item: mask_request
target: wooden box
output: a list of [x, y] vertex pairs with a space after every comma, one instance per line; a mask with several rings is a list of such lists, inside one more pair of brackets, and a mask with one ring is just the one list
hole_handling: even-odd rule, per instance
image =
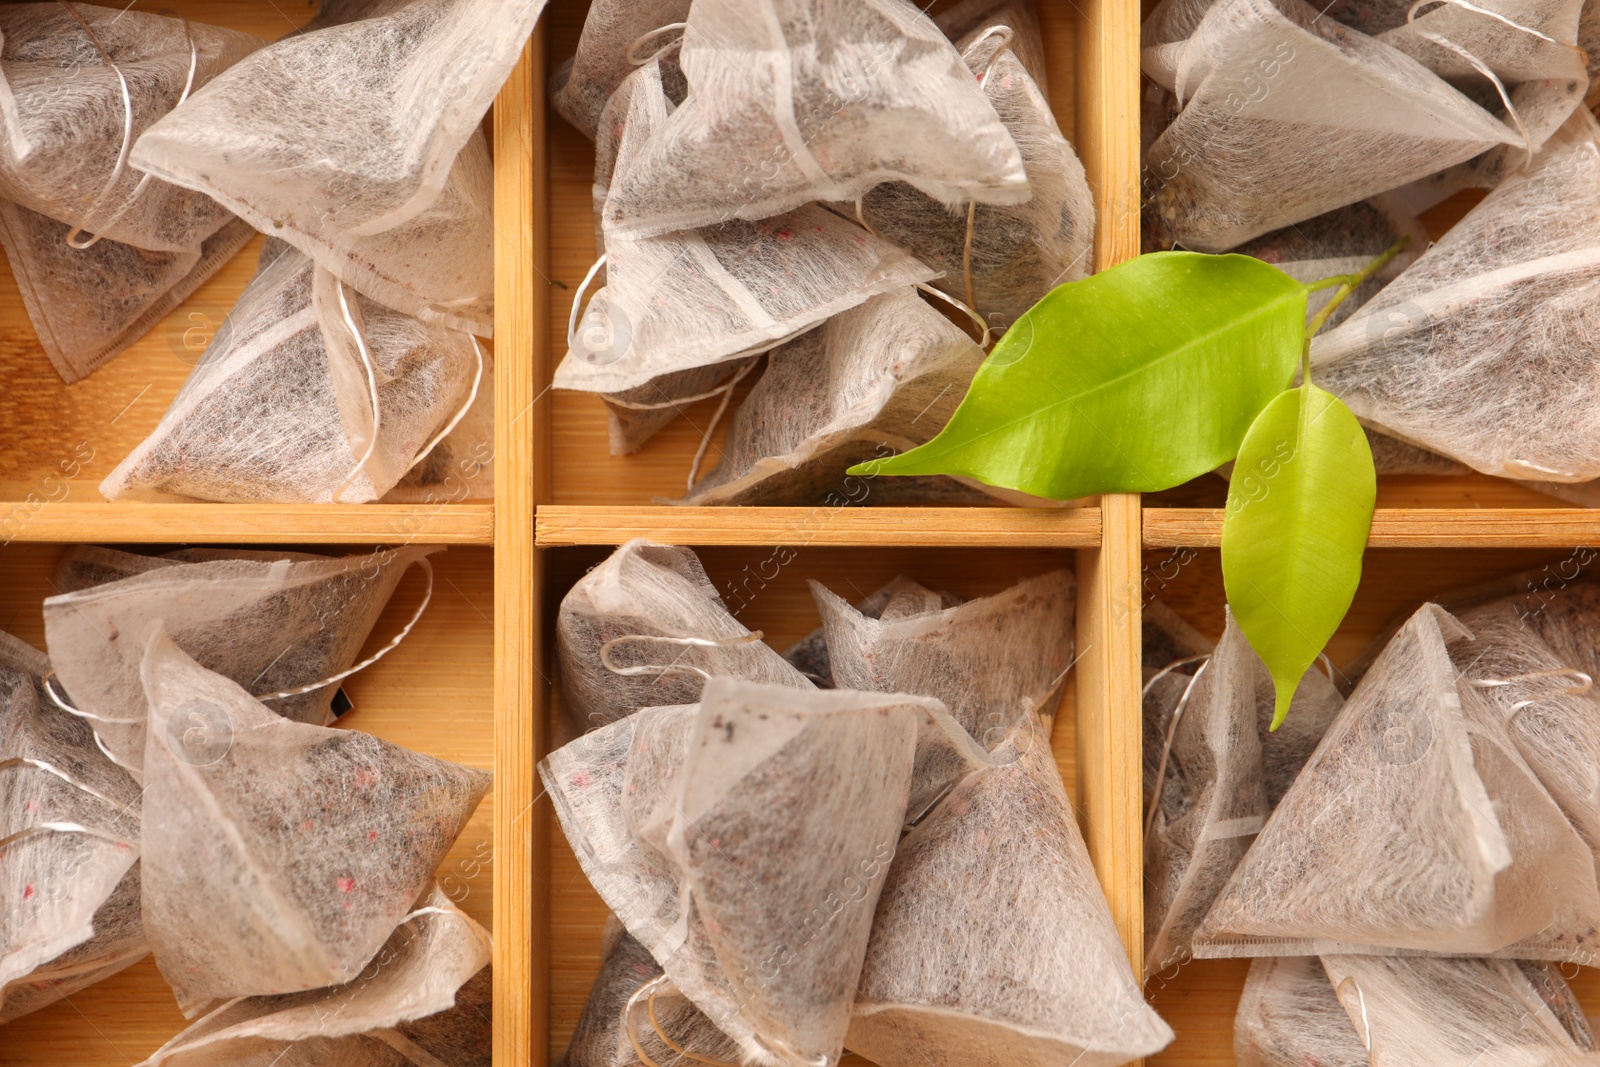
[[[1139, 618], [1142, 604], [1159, 595], [1208, 633], [1219, 629], [1222, 594], [1215, 556], [1222, 485], [1199, 482], [1147, 500], [1117, 495], [1071, 510], [823, 507], [726, 510], [672, 507], [715, 404], [703, 402], [632, 457], [607, 456], [604, 414], [593, 398], [548, 391], [578, 285], [593, 259], [591, 146], [546, 106], [546, 75], [575, 48], [586, 0], [555, 0], [487, 120], [496, 153], [496, 500], [397, 506], [110, 505], [100, 500], [96, 484], [154, 425], [253, 270], [255, 243], [139, 344], [78, 385], [63, 386], [43, 356], [9, 275], [0, 284], [0, 628], [42, 643], [39, 606], [62, 543], [342, 546], [410, 543], [452, 545], [440, 562], [438, 593], [421, 627], [394, 654], [350, 682], [354, 726], [435, 754], [496, 770], [496, 787], [442, 871], [495, 936], [495, 1064], [543, 1066], [565, 1046], [596, 968], [604, 909], [581, 875], [541, 795], [534, 764], [546, 751], [556, 710], [550, 628], [560, 596], [611, 547], [636, 536], [696, 546], [718, 586], [750, 592], [739, 616], [779, 646], [815, 625], [803, 578], [863, 590], [899, 571], [975, 596], [1058, 565], [1076, 569], [1078, 662], [1052, 740], [1116, 921], [1137, 969], [1142, 941]], [[1600, 521], [1504, 482], [1477, 478], [1384, 479], [1364, 589], [1334, 651], [1358, 647], [1411, 599], [1600, 540]], [[1046, 36], [1051, 98], [1061, 125], [1084, 161], [1097, 203], [1096, 267], [1111, 267], [1139, 250], [1138, 5], [1131, 0], [1037, 0]], [[141, 1060], [182, 1024], [153, 965], [148, 963], [0, 1030], [0, 1066], [112, 1067]], [[1231, 1064], [1232, 1019], [1244, 966], [1201, 962], [1151, 982], [1149, 994], [1180, 1036], [1154, 1063]], [[314, 14], [314, 0], [138, 0], [139, 4], [276, 37]], [[406, 583], [372, 640], [382, 642], [416, 602]], [[1585, 1003], [1600, 1009], [1600, 986], [1585, 978]]]

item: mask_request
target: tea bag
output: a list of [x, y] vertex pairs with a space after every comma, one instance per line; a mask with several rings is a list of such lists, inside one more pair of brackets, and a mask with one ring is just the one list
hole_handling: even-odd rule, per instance
[[1479, 959], [1408, 959], [1342, 955], [1324, 957], [1321, 962], [1360, 1041], [1369, 1048], [1372, 1067], [1455, 1067], [1461, 1063], [1532, 1064], [1571, 1067], [1600, 1063], [1586, 1018], [1556, 968], [1541, 963]]
[[[1528, 171], [1507, 178], [1419, 260], [1335, 331], [1317, 336], [1311, 349], [1316, 381], [1345, 400], [1363, 421], [1392, 435], [1460, 460], [1479, 471], [1515, 478], [1574, 483], [1600, 476], [1600, 427], [1586, 405], [1586, 382], [1594, 372], [1600, 343], [1586, 332], [1584, 310], [1600, 290], [1600, 126], [1584, 111], [1563, 127]], [[1516, 435], [1502, 434], [1498, 427], [1515, 424]]]
[[1418, 611], [1385, 647], [1257, 838], [1194, 937], [1196, 956], [1368, 952], [1503, 955], [1584, 962], [1594, 958], [1600, 903], [1593, 858], [1521, 757], [1480, 689], [1458, 683], [1446, 646], [1472, 636], [1441, 608], [1430, 604]]
[[975, 27], [959, 41], [959, 51], [1019, 148], [1032, 195], [1025, 203], [1010, 205], [970, 203], [953, 209], [907, 182], [885, 182], [870, 190], [859, 201], [859, 216], [868, 228], [903, 247], [943, 275], [933, 284], [973, 309], [990, 326], [1003, 331], [1058, 284], [1087, 277], [1093, 267], [1094, 205], [1082, 164], [1059, 129], [1045, 95], [1010, 46], [1026, 29], [996, 16]]
[[599, 395], [607, 410], [609, 432], [609, 451], [611, 455], [631, 454], [663, 428], [680, 417], [691, 404], [729, 392], [737, 382], [750, 372], [759, 356], [752, 356], [737, 362], [724, 362], [661, 375], [633, 388]]
[[[631, 392], [660, 378], [746, 358], [767, 349], [877, 295], [930, 280], [936, 272], [899, 249], [818, 205], [798, 203], [777, 217], [710, 219], [704, 228], [649, 238], [625, 232], [606, 217], [604, 228], [606, 282], [576, 318], [581, 292], [575, 299], [567, 354], [555, 373], [555, 387], [611, 394], [628, 403], [665, 404], [706, 383], [696, 378], [655, 382], [654, 394], [636, 398]], [[674, 114], [662, 84], [662, 62], [658, 57], [645, 64], [626, 80], [607, 108], [605, 126], [621, 128], [605, 203], [606, 212], [622, 193], [620, 184], [632, 163], [667, 134]], [[606, 179], [604, 153], [597, 159], [597, 183]], [[673, 194], [676, 202], [690, 202], [680, 187]]]
[[1215, 651], [1191, 679], [1169, 719], [1154, 783], [1147, 783], [1145, 850], [1146, 976], [1158, 974], [1191, 958], [1190, 938], [1266, 820], [1269, 809], [1262, 779], [1262, 743], [1257, 731], [1256, 678], [1258, 659], [1229, 611], [1225, 631]]
[[1320, 960], [1315, 956], [1261, 957], [1251, 963], [1235, 1020], [1234, 1053], [1238, 1067], [1302, 1067], [1311, 1063], [1323, 1067], [1371, 1067], [1367, 1050], [1340, 1003]]
[[88, 725], [41, 699], [49, 665], [43, 654], [8, 634], [0, 633], [0, 855], [0, 1024], [43, 1007], [134, 963], [148, 952], [138, 915], [139, 887], [140, 793], [133, 780], [95, 749]]
[[556, 622], [556, 654], [561, 665], [561, 703], [568, 727], [576, 734], [603, 726], [643, 708], [697, 701], [706, 679], [715, 673], [810, 690], [811, 683], [732, 616], [692, 550], [635, 539], [615, 551], [606, 561], [584, 575], [562, 599]]
[[[457, 992], [475, 975], [486, 970], [490, 956], [490, 935], [435, 886], [424, 892], [362, 973], [344, 985], [273, 996], [250, 996], [222, 1005], [166, 1043], [139, 1067], [222, 1067], [267, 1050], [278, 1051], [317, 1038], [344, 1051], [344, 1046], [364, 1047], [368, 1041], [383, 1040], [374, 1033], [456, 1008]], [[345, 1063], [337, 1055], [322, 1062]]]
[[1079, 1065], [1108, 1067], [1159, 1051], [1174, 1038], [1171, 1029], [1145, 1004], [1081, 838], [1041, 723], [1034, 719], [996, 749], [999, 766], [970, 775], [902, 841], [878, 904], [847, 1041], [848, 1048], [886, 1067], [959, 1064]]
[[99, 486], [105, 497], [167, 500], [193, 498], [237, 502], [368, 502], [384, 495], [464, 419], [482, 385], [483, 355], [472, 336], [427, 323], [345, 292], [338, 280], [293, 250], [270, 261], [251, 282], [154, 431]]
[[[146, 700], [138, 665], [157, 625], [204, 666], [256, 693], [268, 708], [289, 720], [321, 726], [330, 722], [330, 703], [341, 679], [351, 673], [360, 651], [406, 569], [420, 565], [431, 582], [430, 546], [342, 557], [274, 553], [275, 559], [218, 559], [186, 565], [161, 566], [140, 575], [45, 599], [45, 635], [67, 703], [92, 724], [100, 744], [117, 763], [139, 777], [146, 743]], [[364, 667], [393, 648], [399, 638], [360, 666]]]
[[1183, 109], [1146, 153], [1150, 208], [1163, 245], [1219, 253], [1270, 231], [1316, 216], [1473, 157], [1499, 144], [1521, 144], [1523, 139], [1409, 56], [1324, 17], [1302, 0], [1224, 0], [1208, 7], [1182, 43], [1145, 46], [1145, 73], [1176, 93]]
[[141, 670], [151, 715], [144, 763], [147, 809], [164, 813], [145, 828], [143, 917], [156, 961], [189, 1014], [210, 999], [300, 992], [354, 981], [409, 913], [490, 784], [490, 774], [412, 752], [355, 731], [329, 729], [281, 718], [233, 682], [206, 670], [182, 652], [158, 627], [151, 636]]
[[0, 4], [0, 197], [69, 225], [77, 245], [103, 238], [144, 249], [193, 254], [231, 218], [228, 211], [208, 197], [141, 174], [127, 164], [128, 151], [139, 134], [196, 91], [264, 44], [259, 38], [238, 31], [117, 7], [54, 3]]
[[1470, 469], [1464, 464], [1421, 447], [1374, 430], [1370, 427], [1363, 427], [1372, 453], [1375, 471], [1379, 474], [1406, 474], [1440, 476], [1454, 476], [1467, 474]]
[[765, 373], [740, 406], [722, 449], [725, 458], [713, 472], [690, 488], [685, 504], [794, 505], [821, 503], [828, 492], [842, 485], [851, 464], [926, 443], [944, 427], [984, 359], [984, 352], [969, 336], [921, 299], [913, 289], [907, 288], [874, 298], [771, 352]]
[[[937, 701], [897, 694], [803, 691], [717, 676], [706, 683], [700, 706], [646, 709], [573, 741], [544, 760], [539, 769], [575, 854], [598, 893], [665, 970], [663, 989], [678, 991], [739, 1046], [740, 1058], [776, 1063], [837, 1062], [874, 907], [905, 816], [921, 813], [966, 773], [989, 762]], [[962, 758], [934, 758], [940, 748]]]
[[255, 233], [239, 219], [227, 223], [194, 251], [150, 251], [105, 239], [84, 250], [68, 244], [70, 226], [11, 203], [0, 202], [0, 239], [39, 342], [64, 382], [75, 383], [141, 338], [221, 268]]
[[885, 606], [880, 619], [870, 619], [814, 580], [810, 584], [827, 638], [833, 682], [843, 688], [924, 694], [942, 700], [960, 724], [987, 749], [993, 749], [1033, 714], [1052, 716], [1063, 678], [1073, 659], [1074, 580], [1068, 571], [1055, 571], [1021, 582], [998, 594], [942, 609], [940, 597], [918, 587], [902, 586]]
[[494, 496], [494, 409], [495, 367], [492, 355], [484, 350], [481, 376], [476, 395], [455, 427], [442, 437], [434, 448], [413, 465], [381, 499], [381, 503], [416, 503], [437, 504], [476, 500], [492, 500]]
[[725, 222], [770, 218], [814, 201], [853, 202], [882, 181], [904, 180], [944, 204], [968, 203], [1017, 204], [1029, 199], [1028, 181], [1017, 146], [957, 52], [930, 19], [904, 0], [762, 0], [753, 7], [744, 0], [696, 0], [688, 14], [679, 60], [690, 89], [684, 104], [625, 165], [620, 160], [605, 213], [607, 227], [635, 236], [650, 236]]
[[669, 43], [671, 34], [687, 19], [691, 0], [596, 0], [588, 9], [575, 55], [559, 67], [551, 80], [551, 101], [557, 112], [592, 141], [601, 141], [602, 117], [608, 101], [638, 65], [637, 56]]
[[934, 22], [952, 42], [959, 42], [988, 25], [1001, 24], [1013, 31], [1006, 47], [1022, 65], [1027, 74], [1042, 95], [1048, 97], [1046, 49], [1033, 0], [962, 0], [932, 15]]
[[[898, 576], [887, 584], [853, 605], [855, 611], [867, 619], [880, 620], [888, 604], [895, 600], [898, 606], [908, 606], [921, 598], [933, 610], [944, 610], [965, 602], [965, 598], [948, 591], [932, 591], [903, 576]], [[835, 688], [824, 627], [820, 626], [783, 653], [785, 659], [819, 688]], [[909, 592], [911, 597], [900, 596], [904, 592]]]
[[251, 56], [141, 136], [132, 155], [134, 167], [210, 195], [261, 230], [282, 237], [364, 295], [423, 320], [488, 335], [493, 326], [492, 174], [479, 123], [520, 55], [544, 4], [542, 0], [400, 0], [375, 8], [368, 17], [283, 39]]

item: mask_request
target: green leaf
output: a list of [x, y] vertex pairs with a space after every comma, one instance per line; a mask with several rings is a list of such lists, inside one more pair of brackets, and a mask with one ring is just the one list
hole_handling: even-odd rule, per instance
[[902, 475], [954, 474], [1052, 499], [1071, 499], [1094, 493], [1156, 491], [1180, 484], [1233, 458], [1251, 421], [1266, 403], [1289, 384], [1304, 342], [1307, 287], [1260, 260], [1244, 256], [1170, 252], [1145, 255], [1089, 278], [1059, 286], [1012, 325], [974, 377], [969, 392], [944, 429], [930, 442], [903, 454], [857, 465], [851, 473]]
[[1242, 630], [1271, 673], [1277, 696], [1273, 729], [1282, 723], [1297, 685], [1342, 621], [1356, 591], [1375, 504], [1376, 478], [1370, 448], [1359, 421], [1340, 399], [1312, 384], [1279, 394], [1256, 418], [1242, 444], [1231, 479], [1222, 533], [1221, 558], [1227, 599]]

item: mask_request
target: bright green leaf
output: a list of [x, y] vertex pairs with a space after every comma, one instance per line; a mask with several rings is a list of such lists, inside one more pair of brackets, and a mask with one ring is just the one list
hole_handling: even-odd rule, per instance
[[1273, 729], [1283, 721], [1297, 685], [1342, 621], [1356, 591], [1375, 504], [1376, 480], [1370, 448], [1358, 420], [1344, 403], [1327, 391], [1309, 385], [1283, 392], [1262, 411], [1248, 430], [1232, 474], [1222, 534], [1221, 557], [1227, 600], [1242, 630], [1273, 676], [1277, 697]]
[[1052, 499], [1070, 499], [1094, 493], [1155, 491], [1181, 484], [1233, 458], [1254, 416], [1290, 382], [1303, 345], [1307, 287], [1268, 264], [1247, 256], [1172, 252], [1150, 254], [1050, 292], [1007, 331], [976, 375], [966, 397], [944, 429], [930, 442], [901, 455], [859, 464], [851, 473], [905, 475], [954, 474]]

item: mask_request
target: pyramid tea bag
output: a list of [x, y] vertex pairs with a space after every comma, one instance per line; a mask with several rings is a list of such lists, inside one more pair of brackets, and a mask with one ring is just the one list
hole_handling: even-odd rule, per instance
[[[1511, 175], [1414, 264], [1335, 331], [1317, 336], [1311, 352], [1318, 384], [1343, 398], [1363, 421], [1390, 434], [1461, 461], [1479, 471], [1514, 478], [1574, 483], [1600, 476], [1600, 426], [1586, 401], [1587, 382], [1595, 372], [1600, 343], [1588, 328], [1587, 310], [1600, 288], [1600, 128], [1587, 112], [1580, 111], [1549, 143], [1528, 171]], [[1499, 432], [1506, 424], [1518, 427], [1514, 436]]]
[[944, 427], [984, 358], [983, 350], [960, 329], [908, 288], [876, 297], [769, 353], [766, 371], [739, 408], [723, 447], [724, 459], [718, 467], [690, 489], [686, 504], [797, 505], [821, 503], [829, 491], [842, 485], [851, 464], [926, 443]]
[[117, 7], [54, 3], [0, 4], [0, 197], [78, 229], [79, 244], [100, 237], [150, 250], [193, 253], [231, 218], [223, 207], [206, 196], [157, 180], [148, 180], [125, 162], [133, 139], [195, 91], [264, 44], [259, 38], [233, 30]]
[[1315, 956], [1261, 957], [1251, 963], [1235, 1020], [1234, 1054], [1238, 1067], [1301, 1067], [1312, 1063], [1324, 1067], [1371, 1067], [1366, 1048], [1345, 1012], [1319, 959]]
[[416, 503], [437, 504], [476, 500], [492, 500], [494, 495], [494, 414], [495, 364], [491, 353], [482, 350], [482, 373], [475, 396], [458, 423], [440, 438], [436, 446], [412, 466], [381, 499], [381, 503]]
[[1499, 144], [1523, 143], [1518, 135], [1408, 55], [1327, 19], [1302, 0], [1228, 0], [1209, 6], [1182, 43], [1145, 46], [1145, 73], [1176, 93], [1183, 109], [1145, 154], [1149, 208], [1163, 244], [1209, 252], [1227, 251], [1250, 239], [1355, 202], [1472, 157]]
[[345, 292], [338, 280], [291, 250], [268, 262], [251, 282], [154, 431], [99, 486], [107, 499], [202, 499], [237, 502], [368, 502], [384, 495], [463, 419], [482, 383], [483, 354], [472, 336], [422, 321]]
[[557, 112], [591, 140], [601, 141], [602, 114], [613, 94], [638, 65], [633, 56], [639, 51], [649, 52], [652, 40], [664, 45], [669, 39], [664, 28], [685, 22], [691, 0], [596, 0], [588, 9], [575, 55], [558, 69], [552, 79], [551, 100]]
[[943, 275], [934, 285], [974, 309], [989, 326], [1004, 330], [1056, 285], [1086, 277], [1093, 268], [1094, 205], [1082, 164], [1058, 127], [1046, 97], [1011, 46], [1025, 31], [1011, 20], [992, 18], [973, 28], [957, 46], [1020, 151], [1032, 195], [1025, 203], [1010, 205], [973, 203], [953, 209], [908, 182], [885, 182], [868, 191], [859, 202], [859, 217], [871, 230], [906, 249]]
[[1600, 1061], [1586, 1018], [1556, 967], [1538, 962], [1482, 959], [1414, 959], [1343, 955], [1323, 957], [1322, 964], [1361, 1043], [1369, 1049], [1372, 1067], [1454, 1067], [1464, 1063], [1547, 1064], [1553, 1067], [1592, 1067]]
[[[490, 963], [490, 934], [459, 909], [434, 885], [416, 901], [365, 970], [348, 984], [275, 996], [250, 996], [222, 1005], [184, 1030], [145, 1061], [140, 1067], [220, 1067], [266, 1051], [280, 1052], [296, 1044], [316, 1039], [341, 1046], [351, 1043], [354, 1056], [371, 1041], [384, 1041], [378, 1032], [456, 1008], [458, 991]], [[325, 1062], [344, 1063], [337, 1056]]]
[[139, 887], [140, 793], [134, 781], [96, 750], [88, 724], [54, 707], [44, 696], [43, 682], [51, 667], [43, 654], [8, 634], [0, 633], [0, 856], [0, 1024], [43, 1007], [134, 963], [148, 952], [138, 914]]
[[[899, 606], [907, 606], [920, 599], [932, 610], [944, 610], [965, 602], [965, 598], [948, 591], [931, 591], [905, 576], [898, 576], [887, 584], [853, 605], [855, 611], [868, 619], [881, 619], [888, 604], [895, 600]], [[820, 626], [783, 653], [784, 657], [819, 688], [835, 688], [824, 627]], [[899, 595], [909, 592], [909, 597]]]
[[1074, 818], [1041, 722], [1033, 719], [995, 750], [999, 766], [970, 775], [902, 841], [878, 904], [847, 1041], [848, 1048], [886, 1067], [969, 1064], [1107, 1067], [1159, 1051], [1174, 1038], [1171, 1029], [1144, 1003]]
[[[853, 689], [924, 694], [941, 700], [966, 730], [986, 748], [992, 749], [1032, 714], [1052, 715], [1063, 675], [1073, 660], [1075, 585], [1070, 572], [1055, 571], [1021, 582], [998, 594], [942, 609], [937, 594], [918, 598], [900, 611], [892, 598], [879, 619], [868, 618], [815, 581], [810, 583], [827, 638], [832, 676], [836, 685]], [[901, 604], [915, 591], [902, 587]]]
[[[625, 233], [607, 219], [604, 225], [606, 284], [590, 300], [570, 332], [569, 350], [555, 374], [555, 387], [625, 395], [659, 378], [749, 357], [877, 295], [930, 280], [936, 272], [900, 249], [819, 206], [802, 203], [775, 217], [714, 219], [704, 228], [645, 239]], [[606, 111], [606, 126], [622, 123], [606, 205], [619, 196], [619, 184], [632, 161], [664, 135], [674, 113], [663, 88], [660, 59], [645, 64], [624, 83]], [[644, 402], [661, 403], [706, 384], [696, 379], [678, 379]]]
[[563, 712], [569, 729], [575, 734], [611, 723], [641, 708], [694, 702], [709, 675], [723, 674], [799, 688], [812, 688], [808, 680], [732, 616], [691, 549], [633, 540], [581, 578], [561, 601], [556, 630]]
[[44, 603], [45, 630], [56, 674], [71, 706], [88, 718], [105, 749], [120, 765], [139, 775], [146, 742], [146, 702], [138, 664], [156, 626], [204, 666], [246, 687], [283, 718], [319, 726], [330, 722], [330, 705], [340, 679], [348, 673], [404, 572], [418, 564], [431, 580], [430, 547], [413, 547], [364, 555], [321, 557], [292, 553], [262, 554], [274, 558], [214, 559], [186, 565], [161, 566], [135, 576], [47, 599]]
[[487, 335], [492, 328], [492, 175], [479, 124], [519, 56], [544, 5], [542, 0], [398, 0], [373, 7], [367, 17], [286, 38], [250, 56], [141, 136], [131, 157], [134, 167], [209, 195], [263, 231], [284, 238], [365, 295], [419, 318]]
[[[629, 930], [663, 967], [667, 986], [685, 996], [739, 1047], [741, 1060], [796, 1064], [837, 1062], [876, 899], [906, 815], [925, 811], [951, 784], [987, 760], [938, 702], [900, 694], [806, 691], [719, 677], [707, 682], [699, 706], [647, 709], [580, 738], [547, 757], [539, 769], [568, 838], [589, 880]], [[928, 751], [942, 747], [963, 759], [927, 759]]]
[[330, 729], [283, 719], [227, 678], [209, 672], [183, 653], [158, 627], [150, 639], [141, 670], [150, 710], [144, 765], [146, 809], [164, 813], [144, 828], [142, 915], [157, 963], [187, 1012], [211, 999], [299, 992], [354, 981], [405, 918], [490, 785], [490, 774], [416, 753], [355, 731]]
[[604, 215], [609, 226], [639, 237], [733, 221], [764, 219], [815, 201], [853, 202], [882, 181], [904, 180], [942, 203], [1021, 203], [1029, 198], [1028, 181], [1017, 146], [957, 52], [932, 21], [905, 0], [762, 0], [753, 6], [743, 0], [696, 0], [688, 15], [679, 60], [690, 90], [684, 103], [640, 151], [618, 169]]
[[1583, 962], [1595, 959], [1600, 905], [1592, 855], [1519, 755], [1496, 710], [1476, 687], [1458, 683], [1446, 646], [1472, 637], [1453, 617], [1431, 603], [1418, 611], [1389, 641], [1282, 800], [1196, 933], [1195, 954], [1202, 957], [1343, 952], [1489, 954]]

